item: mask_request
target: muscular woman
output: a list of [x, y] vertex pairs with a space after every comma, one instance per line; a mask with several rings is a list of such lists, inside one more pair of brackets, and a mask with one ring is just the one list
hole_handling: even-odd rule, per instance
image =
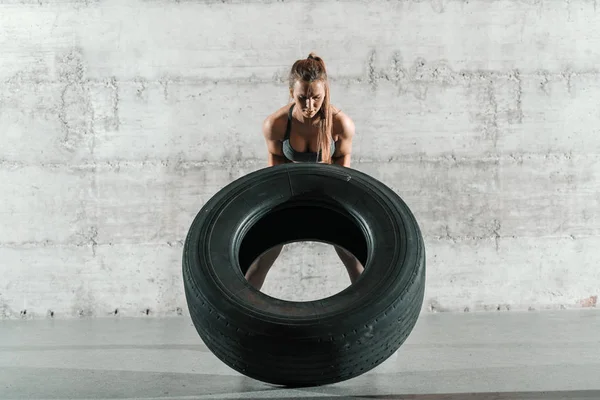
[[[262, 126], [268, 152], [268, 165], [273, 166], [290, 162], [314, 162], [334, 164], [350, 167], [352, 141], [355, 131], [353, 120], [330, 103], [330, 90], [325, 63], [321, 58], [312, 53], [305, 59], [297, 60], [292, 66], [289, 76], [290, 103], [279, 109], [265, 119]], [[263, 284], [267, 273], [283, 249], [283, 245], [278, 245], [265, 252], [252, 263], [245, 276], [249, 283], [259, 290]], [[333, 247], [347, 270], [351, 283], [355, 282], [363, 271], [363, 266], [352, 254], [337, 246]]]

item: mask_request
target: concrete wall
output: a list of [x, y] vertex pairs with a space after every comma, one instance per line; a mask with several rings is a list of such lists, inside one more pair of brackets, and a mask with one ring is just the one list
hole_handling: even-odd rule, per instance
[[[266, 165], [265, 148], [260, 128], [264, 117], [287, 102], [286, 75], [293, 61], [315, 51], [326, 60], [332, 80], [333, 102], [353, 118], [357, 127], [353, 165], [392, 186], [412, 208], [422, 227], [429, 257], [425, 311], [483, 311], [594, 307], [600, 288], [600, 195], [600, 70], [600, 11], [595, 0], [571, 0], [293, 1], [152, 1], [0, 0], [0, 318], [186, 315], [181, 276], [182, 242], [192, 219], [206, 200], [231, 180]], [[263, 290], [284, 298], [317, 298], [348, 286], [349, 280], [330, 246], [309, 243], [290, 246], [278, 261]]]

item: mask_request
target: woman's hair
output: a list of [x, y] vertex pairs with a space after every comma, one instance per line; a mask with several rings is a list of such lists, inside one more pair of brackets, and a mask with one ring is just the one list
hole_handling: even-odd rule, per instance
[[323, 102], [319, 112], [321, 116], [318, 138], [318, 153], [320, 153], [322, 161], [326, 162], [330, 162], [332, 155], [330, 151], [332, 136], [332, 111], [330, 105], [330, 94], [328, 78], [324, 61], [314, 53], [312, 51], [306, 59], [297, 60], [292, 67], [289, 76], [289, 82], [290, 94], [292, 91], [296, 81], [300, 80], [309, 83], [316, 81], [323, 81], [325, 92]]

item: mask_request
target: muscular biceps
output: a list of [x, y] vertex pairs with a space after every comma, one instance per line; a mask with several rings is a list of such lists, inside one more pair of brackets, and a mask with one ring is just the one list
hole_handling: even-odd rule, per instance
[[264, 121], [263, 126], [263, 134], [266, 142], [268, 155], [267, 160], [268, 166], [273, 166], [286, 163], [287, 159], [283, 156], [281, 135], [282, 134], [278, 133], [273, 120], [269, 117]]
[[352, 142], [355, 132], [355, 126], [352, 120], [348, 116], [343, 116], [340, 122], [341, 124], [340, 134], [336, 143], [336, 150], [333, 156], [333, 163], [346, 167], [350, 167], [351, 162]]

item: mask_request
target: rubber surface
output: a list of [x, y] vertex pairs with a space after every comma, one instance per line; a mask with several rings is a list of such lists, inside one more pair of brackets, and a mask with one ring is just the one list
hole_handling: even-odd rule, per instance
[[[265, 168], [251, 173], [224, 187], [203, 206], [191, 224], [183, 249], [183, 272], [184, 290], [191, 317], [198, 334], [212, 352], [227, 365], [245, 375], [265, 382], [290, 386], [312, 386], [338, 382], [358, 376], [379, 365], [401, 346], [416, 324], [423, 302], [425, 283], [425, 250], [420, 229], [411, 211], [399, 196], [384, 184], [357, 170], [335, 165], [298, 163]], [[253, 288], [243, 276], [254, 258], [272, 246], [299, 240], [324, 241], [346, 248], [361, 260], [366, 269], [358, 281], [341, 292], [324, 299], [304, 302], [294, 302], [273, 298]]]

